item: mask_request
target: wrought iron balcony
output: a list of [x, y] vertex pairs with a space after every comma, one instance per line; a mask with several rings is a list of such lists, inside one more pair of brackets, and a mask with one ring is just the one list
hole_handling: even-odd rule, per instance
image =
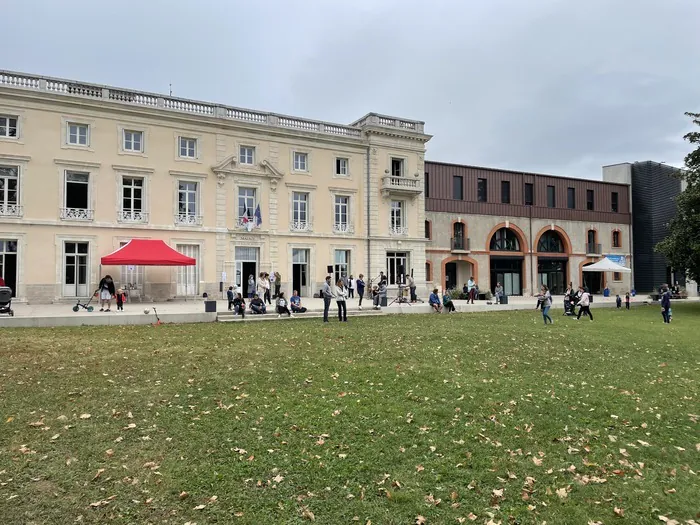
[[90, 221], [94, 220], [94, 210], [90, 209], [78, 208], [61, 208], [60, 213], [60, 218], [63, 220]]
[[309, 222], [305, 221], [294, 221], [290, 223], [290, 231], [301, 232], [311, 231], [311, 226]]
[[602, 246], [601, 244], [591, 243], [586, 243], [586, 255], [600, 256], [602, 253]]
[[118, 221], [125, 223], [148, 223], [149, 216], [148, 212], [133, 210], [122, 210], [118, 212]]
[[451, 240], [451, 247], [452, 251], [470, 251], [470, 239], [463, 237], [452, 237]]
[[336, 233], [354, 233], [354, 229], [352, 224], [346, 223], [334, 223], [333, 228], [333, 232]]
[[404, 226], [391, 226], [390, 229], [390, 234], [394, 236], [404, 236], [408, 235], [408, 227]]
[[22, 217], [23, 213], [23, 206], [16, 204], [0, 204], [0, 217]]
[[251, 231], [254, 229], [258, 229], [260, 227], [254, 217], [239, 217], [236, 219], [235, 228]]
[[201, 226], [204, 218], [200, 215], [186, 214], [176, 214], [174, 218], [175, 218], [175, 224], [180, 225]]

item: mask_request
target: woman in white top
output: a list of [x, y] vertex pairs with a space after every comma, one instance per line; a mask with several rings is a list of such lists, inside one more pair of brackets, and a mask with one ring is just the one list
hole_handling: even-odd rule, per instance
[[347, 289], [342, 280], [343, 279], [337, 280], [335, 294], [338, 307], [338, 316], [340, 322], [347, 322], [347, 314], [346, 299], [348, 294]]

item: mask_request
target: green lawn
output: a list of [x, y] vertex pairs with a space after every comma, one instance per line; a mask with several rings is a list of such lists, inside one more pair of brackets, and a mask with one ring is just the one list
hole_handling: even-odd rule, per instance
[[555, 325], [545, 328], [535, 311], [470, 314], [352, 318], [349, 323], [323, 326], [319, 320], [239, 324], [168, 325], [159, 327], [2, 330], [0, 354], [0, 523], [5, 524], [135, 523], [209, 524], [248, 523], [399, 524], [424, 523], [580, 524], [599, 523], [660, 524], [660, 516], [692, 524], [700, 509], [700, 304], [675, 304], [673, 325], [663, 326], [658, 306], [639, 307], [629, 312], [594, 307], [595, 322], [572, 320], [555, 313]]

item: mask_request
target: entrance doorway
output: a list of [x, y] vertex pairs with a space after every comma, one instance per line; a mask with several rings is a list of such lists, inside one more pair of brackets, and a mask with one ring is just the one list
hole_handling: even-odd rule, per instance
[[523, 261], [522, 257], [499, 257], [491, 256], [490, 262], [491, 289], [494, 293], [496, 284], [499, 281], [503, 287], [505, 294], [510, 296], [515, 295], [522, 295], [522, 271]]
[[448, 290], [458, 288], [457, 279], [457, 267], [455, 262], [450, 262], [445, 265], [445, 289]]
[[4, 240], [0, 239], [0, 277], [2, 277], [5, 282], [5, 286], [10, 287], [12, 291], [12, 297], [16, 297], [17, 279], [17, 240]]
[[300, 296], [306, 297], [310, 295], [309, 290], [309, 282], [308, 278], [309, 274], [309, 249], [293, 249], [292, 254], [292, 289], [290, 292], [297, 290]]
[[248, 281], [251, 274], [257, 283], [258, 275], [258, 248], [252, 247], [235, 247], [235, 283], [238, 288], [242, 290], [242, 295], [247, 298], [248, 292]]
[[70, 242], [68, 241], [64, 243], [64, 274], [63, 295], [66, 297], [87, 297], [91, 294], [88, 289], [88, 263], [89, 243], [85, 242]]
[[[601, 294], [603, 290], [603, 272], [583, 272], [583, 285], [585, 290], [592, 294]], [[594, 263], [588, 263], [583, 266], [588, 266]]]
[[176, 292], [178, 296], [194, 296], [198, 295], [199, 274], [199, 245], [179, 244], [176, 247], [177, 251], [196, 260], [196, 264], [192, 266], [178, 266], [177, 290]]
[[546, 285], [552, 295], [559, 295], [563, 294], [567, 286], [567, 265], [568, 259], [546, 258], [538, 257], [538, 282], [539, 286]]

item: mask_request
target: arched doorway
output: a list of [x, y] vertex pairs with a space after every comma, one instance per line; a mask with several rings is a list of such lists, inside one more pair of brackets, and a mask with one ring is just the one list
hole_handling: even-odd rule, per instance
[[442, 261], [442, 267], [443, 285], [445, 290], [456, 289], [461, 289], [471, 276], [478, 284], [478, 263], [473, 259], [465, 255], [457, 255], [459, 256], [449, 257]]
[[523, 285], [524, 247], [524, 239], [512, 228], [503, 226], [494, 231], [489, 242], [490, 262], [490, 286], [493, 293], [497, 283], [501, 283], [506, 295], [522, 295]]
[[[602, 294], [605, 286], [604, 272], [588, 272], [582, 271], [582, 284], [587, 292], [594, 294]], [[582, 263], [582, 268], [595, 263], [596, 261]]]
[[538, 286], [546, 285], [552, 294], [563, 294], [567, 287], [568, 281], [568, 257], [570, 249], [568, 249], [568, 243], [560, 232], [555, 229], [549, 229], [541, 233], [538, 238], [536, 251], [538, 255], [537, 262]]

